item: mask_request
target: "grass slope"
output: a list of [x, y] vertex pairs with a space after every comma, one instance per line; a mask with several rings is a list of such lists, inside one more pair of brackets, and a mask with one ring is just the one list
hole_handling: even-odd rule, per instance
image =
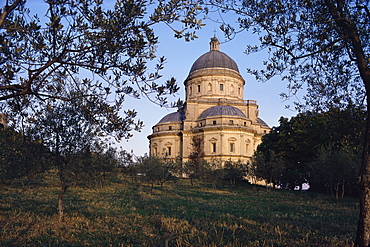
[[243, 185], [236, 188], [225, 186], [219, 189], [213, 189], [212, 186], [202, 185], [191, 186], [187, 180], [181, 180], [176, 184], [165, 184], [163, 188], [155, 187], [152, 192], [149, 185], [141, 184], [133, 184], [124, 179], [111, 182], [110, 186], [85, 189], [77, 188], [69, 188], [65, 199], [67, 215], [64, 222], [60, 222], [56, 210], [56, 201], [59, 188], [56, 181], [48, 181], [47, 185], [27, 187], [8, 186], [0, 188], [0, 246], [7, 246], [177, 246], [349, 246], [353, 244], [358, 213], [358, 204], [355, 198], [347, 198], [337, 201], [325, 195], [308, 192], [286, 191], [267, 191], [262, 188], [249, 185]]

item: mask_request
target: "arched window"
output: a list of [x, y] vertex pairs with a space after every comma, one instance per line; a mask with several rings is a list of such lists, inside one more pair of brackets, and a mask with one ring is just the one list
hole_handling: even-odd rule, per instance
[[234, 85], [231, 85], [230, 89], [231, 93], [232, 94], [236, 93], [234, 92], [235, 90], [234, 89]]
[[212, 91], [212, 84], [210, 82], [208, 85], [208, 91]]
[[201, 85], [197, 85], [198, 92], [201, 92]]
[[189, 96], [193, 95], [192, 94], [192, 87], [190, 85], [189, 90]]

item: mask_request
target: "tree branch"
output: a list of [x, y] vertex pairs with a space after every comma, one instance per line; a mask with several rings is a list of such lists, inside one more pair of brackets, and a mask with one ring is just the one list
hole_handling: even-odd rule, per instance
[[348, 36], [344, 36], [332, 42], [331, 42], [320, 49], [314, 52], [306, 54], [300, 56], [296, 56], [289, 50], [285, 47], [277, 44], [271, 43], [270, 45], [274, 46], [283, 50], [289, 54], [292, 58], [294, 60], [296, 60], [312, 56], [319, 53], [324, 51], [329, 47], [333, 46], [334, 44], [339, 42], [348, 38]]
[[9, 6], [9, 5], [6, 4], [3, 9], [3, 10], [0, 14], [0, 28], [2, 28], [4, 24], [6, 18], [9, 14], [12, 11], [23, 1], [21, 0], [16, 0], [13, 4]]

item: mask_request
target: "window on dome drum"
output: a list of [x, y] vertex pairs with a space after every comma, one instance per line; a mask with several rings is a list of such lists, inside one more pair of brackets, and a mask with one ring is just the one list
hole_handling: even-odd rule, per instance
[[216, 143], [212, 143], [212, 152], [215, 153], [216, 153]]
[[224, 84], [220, 84], [220, 91], [224, 91]]
[[198, 91], [199, 93], [201, 90], [201, 86], [199, 85], [197, 85]]
[[212, 84], [210, 82], [208, 85], [208, 91], [212, 91]]
[[169, 126], [169, 130], [172, 130], [172, 126]]
[[154, 148], [153, 153], [154, 156], [157, 156], [157, 148]]
[[229, 120], [229, 125], [233, 125], [234, 124], [233, 120]]
[[238, 89], [238, 93], [240, 96], [241, 91], [240, 86]]
[[190, 85], [189, 92], [189, 96], [193, 95], [192, 94], [192, 87]]
[[235, 152], [235, 144], [234, 143], [230, 143], [230, 151], [231, 153]]
[[213, 124], [214, 125], [216, 125], [216, 121], [214, 119]]
[[244, 122], [244, 126], [246, 126], [246, 122]]
[[246, 153], [248, 153], [249, 148], [249, 144], [246, 144]]
[[167, 147], [167, 155], [170, 156], [171, 156], [171, 147]]

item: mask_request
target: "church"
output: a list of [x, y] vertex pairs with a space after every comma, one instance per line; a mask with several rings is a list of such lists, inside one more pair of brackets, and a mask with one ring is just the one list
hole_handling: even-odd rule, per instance
[[186, 100], [183, 109], [177, 111], [164, 116], [157, 124], [152, 127], [152, 134], [148, 136], [150, 153], [151, 156], [165, 157], [173, 159], [179, 159], [183, 162], [189, 161], [189, 155], [194, 151], [193, 138], [201, 139], [201, 148], [204, 154], [204, 159], [208, 161], [215, 159], [223, 161], [231, 160], [245, 163], [249, 161], [257, 147], [261, 142], [261, 137], [270, 131], [269, 126], [259, 116], [258, 106], [256, 100], [244, 100], [243, 96], [245, 81], [240, 74], [238, 67], [234, 60], [220, 50], [220, 43], [217, 38], [213, 36], [210, 43], [210, 50], [198, 58], [191, 67], [189, 74], [184, 83], [186, 94]]

